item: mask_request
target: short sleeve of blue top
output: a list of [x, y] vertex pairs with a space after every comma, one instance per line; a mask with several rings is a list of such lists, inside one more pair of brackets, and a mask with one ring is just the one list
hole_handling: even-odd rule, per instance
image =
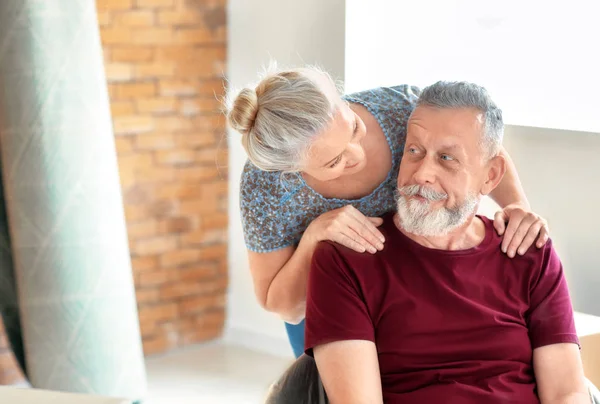
[[[405, 142], [407, 121], [416, 103], [420, 91], [416, 86], [401, 85], [393, 87], [383, 87], [343, 96], [348, 102], [362, 104], [377, 120], [387, 140], [391, 150], [393, 163], [386, 179], [372, 192], [363, 198], [351, 200], [323, 197], [308, 186], [299, 174], [283, 175], [279, 172], [265, 172], [247, 162], [242, 173], [240, 189], [240, 205], [245, 244], [249, 250], [262, 253], [271, 252], [285, 247], [297, 245], [309, 224], [321, 214], [350, 204], [367, 216], [380, 216], [395, 208], [394, 195], [399, 167]], [[296, 353], [301, 352], [296, 336], [292, 344]], [[301, 330], [296, 330], [299, 335]]]

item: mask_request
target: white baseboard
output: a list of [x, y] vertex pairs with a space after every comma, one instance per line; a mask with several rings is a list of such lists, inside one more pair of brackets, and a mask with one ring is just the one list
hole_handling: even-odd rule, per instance
[[230, 344], [240, 346], [260, 352], [277, 356], [294, 359], [294, 357], [292, 349], [287, 338], [278, 338], [271, 335], [267, 335], [253, 330], [238, 328], [227, 328], [224, 333], [223, 341]]

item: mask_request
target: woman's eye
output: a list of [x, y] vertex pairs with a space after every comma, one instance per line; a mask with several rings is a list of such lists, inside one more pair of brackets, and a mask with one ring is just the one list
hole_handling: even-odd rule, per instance
[[328, 167], [332, 168], [336, 167], [339, 163], [341, 160], [341, 156], [339, 157]]
[[418, 150], [417, 149], [413, 147], [409, 147], [409, 153], [413, 154], [417, 154], [418, 152]]
[[450, 156], [446, 154], [442, 154], [441, 157], [442, 160], [449, 161], [453, 161], [454, 159]]

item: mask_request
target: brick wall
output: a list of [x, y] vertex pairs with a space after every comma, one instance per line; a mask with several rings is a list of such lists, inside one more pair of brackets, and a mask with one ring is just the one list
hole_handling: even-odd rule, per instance
[[[219, 337], [222, 333], [227, 282], [227, 154], [223, 120], [218, 99], [224, 95], [222, 75], [225, 70], [226, 46], [225, 0], [97, 0], [97, 7], [114, 128], [144, 350], [147, 355]], [[13, 384], [23, 380], [7, 342], [0, 319], [0, 384]]]
[[225, 292], [227, 284], [226, 240], [227, 218], [227, 161], [224, 123], [218, 98], [224, 96], [222, 76], [225, 70], [226, 46], [225, 0], [98, 0], [98, 13], [114, 126], [144, 349], [146, 354], [162, 352], [171, 348], [212, 339], [222, 334], [224, 319]]

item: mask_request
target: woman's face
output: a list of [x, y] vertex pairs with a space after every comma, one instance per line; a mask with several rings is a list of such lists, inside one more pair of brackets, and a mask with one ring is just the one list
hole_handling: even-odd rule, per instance
[[359, 117], [346, 103], [341, 102], [329, 126], [322, 132], [318, 134], [310, 149], [302, 171], [306, 174], [320, 181], [330, 181], [341, 177], [358, 173], [366, 166], [366, 155], [361, 143], [366, 134], [366, 128], [363, 121]]

